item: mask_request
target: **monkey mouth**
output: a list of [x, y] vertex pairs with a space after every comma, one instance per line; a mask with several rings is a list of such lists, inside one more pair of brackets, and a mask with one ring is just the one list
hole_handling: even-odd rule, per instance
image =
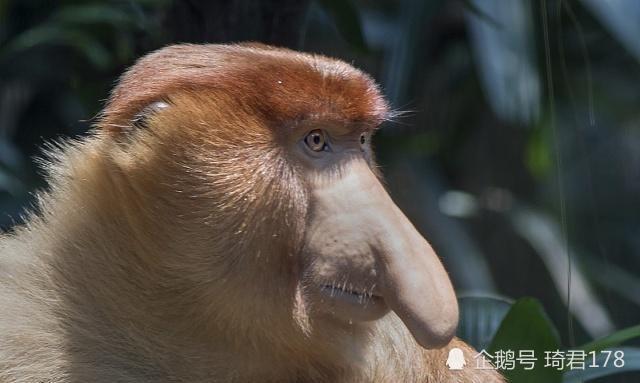
[[321, 291], [326, 294], [329, 294], [330, 297], [335, 298], [339, 297], [341, 298], [354, 300], [359, 304], [366, 305], [370, 301], [374, 299], [382, 299], [382, 297], [373, 294], [372, 288], [366, 291], [364, 291], [351, 288], [346, 288], [346, 286], [342, 286], [329, 284], [321, 285]]
[[368, 321], [378, 319], [389, 311], [382, 296], [376, 294], [373, 288], [369, 289], [357, 289], [350, 286], [328, 284], [320, 285], [320, 300], [322, 305], [327, 307], [331, 313], [349, 320], [362, 321]]

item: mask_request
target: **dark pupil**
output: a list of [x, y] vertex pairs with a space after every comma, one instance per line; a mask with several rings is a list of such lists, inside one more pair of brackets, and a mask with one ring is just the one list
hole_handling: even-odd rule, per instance
[[366, 143], [365, 142], [365, 137], [363, 134], [360, 138], [361, 145], [362, 144]]
[[315, 135], [314, 134], [313, 139], [314, 144], [318, 145], [320, 143], [321, 139], [319, 135]]

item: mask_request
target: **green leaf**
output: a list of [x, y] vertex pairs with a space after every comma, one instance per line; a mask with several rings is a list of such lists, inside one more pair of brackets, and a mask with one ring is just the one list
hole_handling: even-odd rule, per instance
[[18, 196], [27, 192], [26, 186], [18, 179], [1, 167], [0, 168], [0, 191], [5, 191], [14, 196]]
[[544, 359], [545, 351], [554, 351], [560, 348], [559, 337], [555, 328], [539, 302], [532, 298], [521, 298], [513, 305], [503, 320], [488, 350], [491, 355], [495, 355], [496, 351], [504, 351], [513, 350], [517, 356], [520, 350], [533, 350], [537, 359], [534, 369], [528, 371], [524, 369], [518, 362], [514, 370], [500, 370], [509, 382], [526, 383], [562, 383], [562, 372], [555, 369], [544, 367]]
[[[595, 362], [598, 367], [588, 367], [592, 362], [591, 355], [586, 358], [586, 366], [584, 370], [580, 369], [568, 370], [564, 375], [563, 383], [580, 383], [603, 377], [625, 372], [640, 371], [640, 348], [627, 347], [623, 347], [612, 352], [621, 351], [624, 353], [623, 359], [625, 364], [621, 367], [614, 366], [615, 354], [611, 354], [608, 361], [606, 361], [608, 354], [601, 353], [597, 354]], [[606, 366], [604, 366], [605, 361], [607, 362]]]
[[2, 20], [4, 19], [6, 15], [6, 11], [8, 7], [8, 0], [0, 0], [0, 20]]
[[458, 327], [457, 336], [477, 349], [486, 349], [496, 333], [502, 321], [509, 310], [513, 302], [505, 298], [496, 296], [484, 295], [471, 295], [459, 297], [460, 319]]
[[613, 1], [591, 0], [582, 0], [582, 2], [601, 22], [620, 43], [638, 60], [640, 60], [640, 41], [637, 39], [640, 34], [640, 23], [637, 21], [640, 16], [640, 3], [636, 0], [619, 0]]
[[26, 167], [25, 159], [20, 151], [8, 141], [0, 137], [0, 191], [4, 191], [14, 196], [22, 195], [28, 191], [26, 184], [19, 177], [19, 175], [24, 175]]
[[461, 0], [464, 7], [466, 11], [471, 13], [475, 16], [490, 24], [496, 28], [502, 28], [502, 25], [489, 14], [475, 5], [471, 0]]
[[27, 50], [40, 45], [53, 44], [65, 45], [70, 47], [82, 54], [96, 67], [100, 69], [105, 69], [111, 64], [111, 57], [109, 52], [95, 39], [83, 32], [70, 29], [60, 28], [56, 26], [47, 24], [42, 25], [28, 30], [14, 38], [2, 53], [7, 57], [20, 51]]
[[640, 337], [640, 325], [636, 325], [616, 332], [598, 340], [585, 344], [580, 348], [586, 351], [598, 351], [610, 348], [611, 347], [619, 345], [626, 341], [631, 339]]
[[549, 129], [546, 118], [532, 130], [526, 145], [525, 156], [525, 163], [530, 172], [537, 178], [543, 178], [548, 175], [552, 167], [552, 156], [549, 135]]
[[[530, 2], [525, 0], [467, 0], [469, 5], [465, 13], [473, 56], [481, 83], [489, 103], [495, 112], [501, 119], [526, 125], [536, 122], [539, 117], [541, 100], [541, 86], [536, 57], [534, 19]], [[487, 15], [491, 17], [491, 22], [479, 15]]]
[[350, 0], [319, 0], [319, 2], [322, 6], [332, 17], [340, 33], [351, 46], [361, 53], [367, 53], [369, 50], [362, 31], [360, 18], [357, 9]]
[[131, 0], [132, 3], [144, 6], [159, 7], [168, 6], [171, 2], [171, 0]]
[[82, 5], [63, 7], [52, 16], [51, 20], [56, 23], [83, 24], [93, 26], [97, 24], [110, 24], [116, 27], [131, 25], [136, 21], [133, 16], [116, 7], [96, 4], [90, 4], [86, 5]]

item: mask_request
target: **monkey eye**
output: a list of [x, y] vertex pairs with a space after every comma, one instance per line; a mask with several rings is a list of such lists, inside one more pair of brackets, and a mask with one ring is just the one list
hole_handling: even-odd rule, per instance
[[327, 150], [328, 148], [326, 141], [325, 133], [321, 129], [311, 130], [304, 139], [305, 144], [312, 150], [316, 152], [321, 152], [319, 151]]
[[363, 146], [366, 142], [366, 136], [363, 132], [363, 134], [361, 134], [360, 138], [360, 142]]

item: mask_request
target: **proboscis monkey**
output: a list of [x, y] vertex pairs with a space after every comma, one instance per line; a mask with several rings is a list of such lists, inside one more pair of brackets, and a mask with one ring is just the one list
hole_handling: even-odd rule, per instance
[[[237, 45], [175, 45], [141, 58], [122, 78], [112, 94], [91, 136], [49, 150], [48, 187], [24, 225], [0, 238], [0, 383], [73, 382], [408, 382], [502, 382], [495, 370], [475, 370], [473, 349], [453, 337], [459, 317], [454, 290], [436, 254], [387, 195], [376, 172], [370, 145], [371, 133], [390, 113], [376, 85], [368, 76], [339, 60], [254, 44]], [[463, 370], [449, 370], [445, 365], [450, 348], [461, 348], [468, 363]]]

